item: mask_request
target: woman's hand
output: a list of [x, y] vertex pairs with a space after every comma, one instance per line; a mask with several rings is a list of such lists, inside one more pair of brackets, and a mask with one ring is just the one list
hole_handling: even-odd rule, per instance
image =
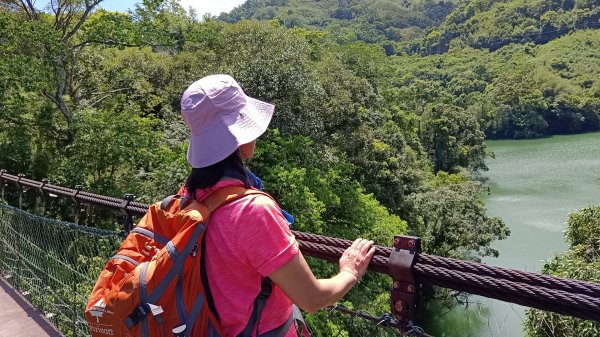
[[304, 310], [313, 313], [322, 308], [338, 301], [349, 291], [364, 274], [371, 259], [375, 252], [375, 248], [370, 240], [357, 239], [343, 254], [340, 260], [340, 273], [330, 279], [316, 279], [309, 266], [300, 252], [288, 262], [268, 276], [276, 284], [283, 290], [290, 300]]
[[343, 254], [339, 261], [340, 272], [347, 272], [353, 274], [357, 281], [363, 276], [375, 251], [374, 242], [372, 241], [358, 238], [352, 244]]

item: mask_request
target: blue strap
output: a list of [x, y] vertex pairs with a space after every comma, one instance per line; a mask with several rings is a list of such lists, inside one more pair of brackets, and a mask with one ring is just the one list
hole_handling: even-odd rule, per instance
[[185, 307], [183, 295], [182, 276], [182, 272], [181, 270], [178, 276], [178, 280], [176, 286], [176, 303], [178, 314], [180, 321], [181, 322], [185, 322], [187, 321], [187, 317]]
[[[147, 296], [146, 281], [146, 274], [148, 266], [148, 262], [145, 262], [142, 267], [140, 274], [140, 298], [142, 306], [147, 306], [147, 302], [146, 300]], [[142, 317], [142, 322], [141, 337], [149, 337], [149, 330], [147, 314]]]
[[172, 242], [173, 241], [169, 241], [166, 246], [166, 249], [169, 254], [169, 255], [173, 262], [174, 263], [176, 262], [180, 255], [176, 248]]
[[174, 262], [172, 267], [164, 278], [151, 295], [149, 299], [149, 303], [156, 303], [160, 298], [169, 285], [173, 279], [179, 272], [188, 256], [189, 256], [198, 240], [199, 236], [203, 233], [206, 227], [201, 223], [196, 224], [193, 232], [183, 251], [179, 254]]
[[[249, 168], [245, 167], [246, 174], [250, 181], [251, 186], [261, 191], [263, 190], [263, 183], [261, 179], [252, 172]], [[240, 180], [244, 182], [246, 179], [237, 171], [230, 169], [225, 169], [224, 174], [225, 176]], [[285, 218], [290, 228], [292, 224], [294, 224], [295, 220], [293, 216], [285, 210], [281, 209], [282, 214]]]
[[197, 297], [195, 301], [187, 321], [186, 324], [187, 326], [186, 331], [188, 335], [192, 332], [197, 318], [204, 303], [204, 299], [201, 292], [200, 292]]
[[137, 267], [140, 264], [132, 258], [124, 255], [117, 254], [112, 257], [111, 256], [111, 260], [123, 260], [128, 262], [132, 264]]
[[136, 227], [130, 232], [135, 233], [137, 233], [152, 239], [153, 240], [163, 245], [164, 247], [169, 241], [169, 240], [160, 235], [149, 230], [144, 228]]
[[[246, 168], [246, 171], [249, 177], [253, 182], [254, 187], [262, 191], [263, 189], [263, 183], [261, 179], [253, 173], [250, 169]], [[281, 209], [282, 214], [285, 218], [289, 226], [293, 225], [295, 221], [294, 217], [289, 213], [285, 210]]]
[[160, 208], [164, 211], [166, 211], [166, 209], [171, 202], [176, 198], [179, 197], [176, 195], [172, 195], [163, 199], [161, 203]]

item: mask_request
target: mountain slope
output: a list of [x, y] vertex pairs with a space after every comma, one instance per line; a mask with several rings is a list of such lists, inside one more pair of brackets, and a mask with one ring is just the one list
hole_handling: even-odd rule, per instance
[[600, 2], [596, 0], [474, 0], [470, 1], [458, 0], [444, 1], [422, 0], [417, 1], [369, 0], [249, 0], [228, 14], [222, 14], [218, 19], [232, 23], [244, 19], [269, 20], [276, 19], [287, 27], [302, 27], [328, 30], [338, 42], [363, 41], [369, 43], [394, 45], [393, 50], [403, 50], [410, 53], [435, 54], [447, 52], [453, 40], [457, 40], [473, 48], [495, 50], [512, 43], [529, 43], [542, 44], [580, 29], [600, 28]]
[[232, 23], [245, 19], [270, 20], [275, 18], [288, 27], [305, 27], [321, 29], [327, 28], [337, 36], [344, 39], [359, 40], [371, 43], [389, 40], [398, 41], [420, 35], [429, 27], [438, 25], [459, 1], [442, 1], [424, 0], [412, 1], [374, 0], [322, 0], [318, 1], [310, 0], [249, 0], [226, 15], [222, 14], [218, 19]]
[[542, 44], [552, 40], [576, 30], [594, 28], [600, 28], [600, 3], [596, 0], [474, 0], [457, 7], [447, 16], [445, 22], [429, 33], [420, 46], [420, 50], [413, 48], [412, 52], [417, 51], [428, 53], [441, 53], [447, 51], [452, 40], [457, 39], [474, 48], [487, 48], [491, 50], [495, 50], [511, 43], [529, 43]]

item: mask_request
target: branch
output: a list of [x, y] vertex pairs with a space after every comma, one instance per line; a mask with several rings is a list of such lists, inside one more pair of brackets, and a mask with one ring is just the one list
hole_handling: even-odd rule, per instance
[[[55, 30], [58, 30], [62, 23], [62, 6], [60, 2], [60, 1], [55, 2], [51, 0], [51, 6], [54, 13], [54, 26]], [[57, 3], [57, 7], [55, 7], [55, 3]]]
[[37, 19], [37, 12], [32, 1], [29, 0], [25, 1], [21, 0], [17, 1], [13, 0], [8, 2], [19, 7], [26, 13], [29, 20], [32, 20]]
[[86, 0], [85, 3], [86, 8], [83, 14], [79, 19], [77, 23], [70, 32], [66, 34], [63, 38], [63, 42], [69, 39], [78, 31], [81, 26], [87, 19], [91, 11], [99, 4], [104, 0], [94, 0], [92, 1]]
[[20, 118], [13, 116], [7, 115], [9, 116], [3, 116], [3, 123], [13, 123], [19, 126], [23, 126], [24, 121]]
[[172, 47], [168, 44], [155, 44], [147, 42], [135, 43], [128, 43], [111, 40], [86, 40], [72, 47], [72, 49], [82, 48], [83, 47], [94, 44], [107, 45], [115, 46], [132, 47], [138, 47], [149, 46], [154, 48], [157, 47]]
[[36, 19], [37, 17], [37, 12], [32, 1], [28, 0], [26, 2], [29, 10]]
[[65, 9], [65, 14], [61, 16], [60, 21], [60, 23], [58, 29], [60, 29], [63, 37], [63, 41], [66, 41], [65, 37], [67, 33], [68, 28], [75, 15], [75, 11], [72, 4], [66, 6], [70, 6]]
[[44, 91], [39, 92], [45, 97], [49, 99], [58, 106], [59, 104], [58, 100], [53, 96]]
[[86, 40], [72, 47], [72, 49], [75, 49], [83, 47], [94, 44], [109, 45], [115, 46], [134, 47], [140, 47], [144, 45], [140, 44], [133, 44], [115, 41], [113, 40]]
[[132, 88], [126, 87], [124, 88], [120, 88], [111, 90], [104, 92], [99, 92], [91, 93], [90, 95], [96, 96], [99, 95], [103, 95], [110, 94], [114, 93], [128, 90], [132, 90]]
[[46, 134], [56, 141], [60, 142], [64, 141], [68, 139], [68, 136], [66, 136], [59, 131], [55, 126], [53, 126], [50, 128], [45, 130]]
[[66, 120], [68, 125], [71, 125], [72, 120], [73, 116], [71, 112], [69, 110], [59, 93], [58, 90], [56, 95], [52, 95], [44, 91], [41, 91], [41, 94], [45, 97], [51, 100], [63, 114]]
[[118, 88], [120, 89], [116, 89], [103, 93], [93, 93], [90, 95], [98, 95], [103, 94], [103, 96], [98, 99], [94, 102], [87, 106], [89, 107], [93, 107], [95, 106], [105, 99], [110, 97], [111, 95], [112, 94], [117, 92], [131, 90], [131, 88]]

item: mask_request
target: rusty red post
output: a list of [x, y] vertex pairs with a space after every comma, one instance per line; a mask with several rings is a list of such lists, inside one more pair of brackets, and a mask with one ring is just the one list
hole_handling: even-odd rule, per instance
[[417, 260], [421, 243], [420, 238], [409, 236], [395, 236], [394, 241], [394, 246], [391, 252], [388, 262], [389, 275], [393, 278], [393, 283], [391, 291], [391, 311], [396, 319], [400, 322], [400, 330], [405, 333], [408, 327], [412, 326], [415, 316], [418, 300], [419, 286], [416, 282], [413, 273], [413, 267]]

